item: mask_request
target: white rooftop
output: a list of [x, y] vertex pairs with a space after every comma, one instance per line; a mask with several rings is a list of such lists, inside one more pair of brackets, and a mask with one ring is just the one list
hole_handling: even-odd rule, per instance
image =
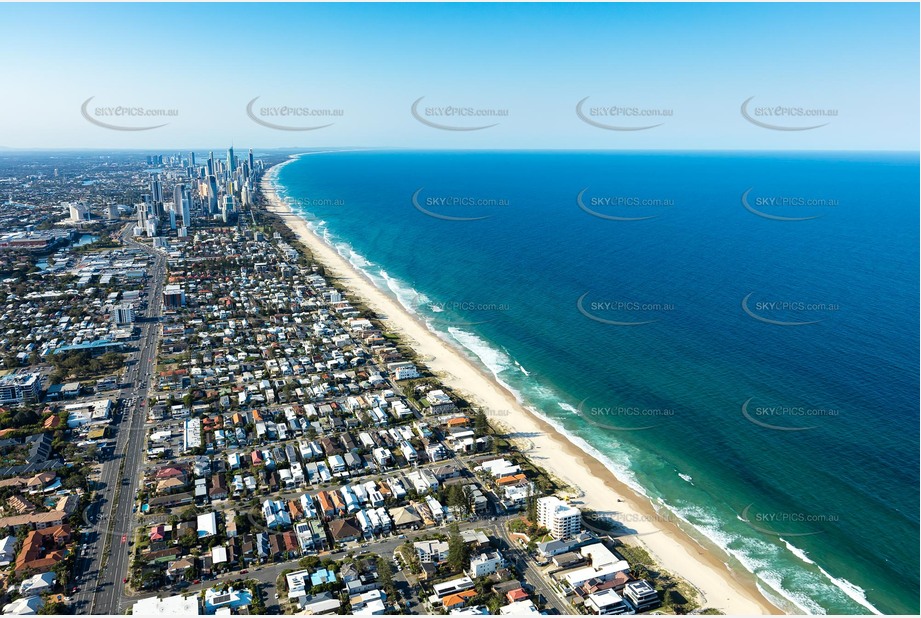
[[139, 600], [133, 605], [132, 616], [175, 615], [201, 615], [197, 598], [198, 597], [192, 596], [185, 597], [181, 595], [176, 595], [161, 599], [155, 597]]

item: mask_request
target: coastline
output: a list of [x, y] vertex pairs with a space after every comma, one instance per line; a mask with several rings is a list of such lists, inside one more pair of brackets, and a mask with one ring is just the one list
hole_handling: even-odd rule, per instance
[[[328, 243], [309, 228], [305, 220], [276, 195], [274, 183], [278, 170], [293, 158], [269, 169], [263, 177], [261, 187], [269, 211], [279, 216], [331, 276], [341, 280], [344, 288], [381, 316], [389, 331], [399, 335], [423, 358], [431, 371], [447, 385], [484, 410], [502, 411], [502, 418], [488, 414], [491, 423], [521, 450], [529, 459], [565, 484], [581, 491], [579, 506], [622, 522], [635, 531], [635, 536], [621, 538], [625, 543], [642, 547], [665, 569], [688, 582], [702, 594], [702, 605], [733, 615], [778, 614], [784, 613], [763, 596], [750, 573], [734, 573], [712, 552], [697, 543], [673, 522], [657, 514], [651, 502], [615, 477], [613, 473], [548, 423], [528, 410], [492, 376], [477, 366], [459, 351], [427, 328], [424, 324], [339, 255]], [[561, 450], [567, 457], [558, 457]]]

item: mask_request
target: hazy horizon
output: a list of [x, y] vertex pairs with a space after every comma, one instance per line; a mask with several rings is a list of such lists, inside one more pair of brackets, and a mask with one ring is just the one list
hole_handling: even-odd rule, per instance
[[642, 150], [855, 150], [918, 151], [919, 126], [918, 4], [593, 4], [207, 4], [0, 4], [0, 49], [19, 60], [0, 69], [9, 96], [0, 99], [0, 146], [13, 149], [111, 149], [166, 148], [199, 149], [232, 143], [284, 149], [335, 148]]

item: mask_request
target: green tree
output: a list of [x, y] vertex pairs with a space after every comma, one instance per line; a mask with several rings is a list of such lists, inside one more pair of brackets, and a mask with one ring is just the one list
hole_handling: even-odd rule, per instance
[[462, 571], [467, 564], [469, 557], [469, 549], [460, 534], [458, 523], [455, 522], [451, 524], [448, 542], [448, 551], [447, 562], [450, 568], [456, 572]]
[[140, 588], [145, 589], [150, 589], [155, 588], [159, 586], [161, 581], [161, 575], [156, 572], [145, 572], [141, 577]]
[[534, 493], [533, 486], [529, 483], [526, 501], [526, 517], [533, 526], [537, 526], [537, 495]]
[[306, 556], [299, 561], [299, 566], [304, 569], [315, 569], [320, 562], [319, 558], [315, 556]]
[[475, 435], [480, 436], [486, 435], [489, 431], [489, 426], [487, 417], [484, 411], [478, 410], [474, 418], [474, 427]]
[[382, 557], [378, 556], [377, 561], [378, 580], [384, 589], [389, 592], [393, 587], [393, 581], [392, 568], [389, 562]]
[[463, 486], [460, 492], [463, 498], [462, 505], [462, 509], [465, 515], [468, 516], [472, 514], [474, 510], [473, 493], [469, 486]]
[[72, 563], [72, 559], [65, 559], [55, 564], [52, 569], [58, 582], [63, 586], [66, 587], [70, 580], [70, 574]]
[[39, 609], [38, 614], [43, 615], [68, 615], [71, 613], [69, 608], [65, 603], [55, 602], [50, 602], [45, 604]]
[[463, 490], [459, 485], [454, 484], [449, 486], [446, 492], [446, 501], [447, 505], [452, 511], [456, 518], [463, 511], [466, 500]]
[[24, 409], [15, 414], [12, 419], [12, 425], [15, 427], [23, 427], [37, 423], [39, 418], [36, 412], [31, 409]]
[[178, 540], [178, 544], [186, 551], [188, 551], [193, 547], [197, 545], [198, 539], [197, 534], [192, 530], [186, 530], [181, 536]]
[[183, 579], [188, 582], [192, 582], [199, 577], [198, 571], [195, 565], [195, 561], [192, 559], [192, 566], [185, 570], [183, 574]]

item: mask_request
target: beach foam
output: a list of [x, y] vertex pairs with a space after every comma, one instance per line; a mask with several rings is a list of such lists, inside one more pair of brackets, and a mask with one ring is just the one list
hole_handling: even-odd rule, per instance
[[[545, 405], [561, 408], [561, 398], [548, 387], [535, 383], [509, 355], [468, 330], [450, 327], [444, 332], [434, 327], [429, 320], [418, 320], [424, 329], [454, 352], [458, 360], [453, 360], [451, 352], [434, 350], [429, 342], [423, 342], [411, 323], [392, 311], [383, 310], [392, 326], [416, 340], [417, 351], [437, 358], [432, 367], [436, 374], [441, 366], [458, 381], [454, 386], [463, 392], [476, 395], [473, 399], [488, 408], [501, 409], [508, 406], [500, 400], [510, 397], [541, 421], [553, 428], [564, 440], [603, 465], [614, 477], [640, 497], [649, 497], [634, 475], [630, 458], [625, 449], [612, 440], [610, 453], [602, 453], [540, 408]], [[768, 604], [759, 599], [756, 586], [745, 589], [726, 572], [718, 561], [702, 562], [699, 551], [692, 549], [695, 543], [689, 539], [681, 540], [671, 534], [649, 536], [643, 543], [667, 567], [680, 573], [706, 594], [710, 605], [731, 613], [757, 613], [771, 609]], [[345, 243], [334, 238], [325, 224], [302, 221], [303, 239], [319, 260], [336, 271], [336, 264], [326, 261], [322, 248], [312, 241], [317, 238], [342, 261], [365, 277], [376, 290], [395, 300], [406, 313], [420, 318], [421, 294], [410, 286], [396, 280]], [[574, 460], [559, 457], [561, 447], [553, 445], [557, 438], [549, 434], [533, 440], [528, 455], [535, 458], [535, 462], [574, 487], [582, 489], [587, 503], [598, 510], [609, 509], [616, 494], [591, 472]], [[492, 374], [494, 382], [505, 390], [504, 396], [499, 390], [495, 395], [463, 367], [458, 347], [471, 359]], [[378, 304], [372, 292], [356, 279], [349, 287], [365, 299], [372, 307]], [[632, 516], [643, 524], [638, 526], [643, 534], [655, 533], [657, 525], [646, 516], [637, 513]], [[524, 416], [511, 420], [516, 429], [534, 426], [532, 421]], [[502, 374], [511, 371], [526, 383], [515, 388]], [[617, 511], [629, 514], [629, 504], [620, 503]], [[297, 231], [297, 222], [290, 221], [291, 227]], [[268, 178], [277, 179], [277, 172]]]

